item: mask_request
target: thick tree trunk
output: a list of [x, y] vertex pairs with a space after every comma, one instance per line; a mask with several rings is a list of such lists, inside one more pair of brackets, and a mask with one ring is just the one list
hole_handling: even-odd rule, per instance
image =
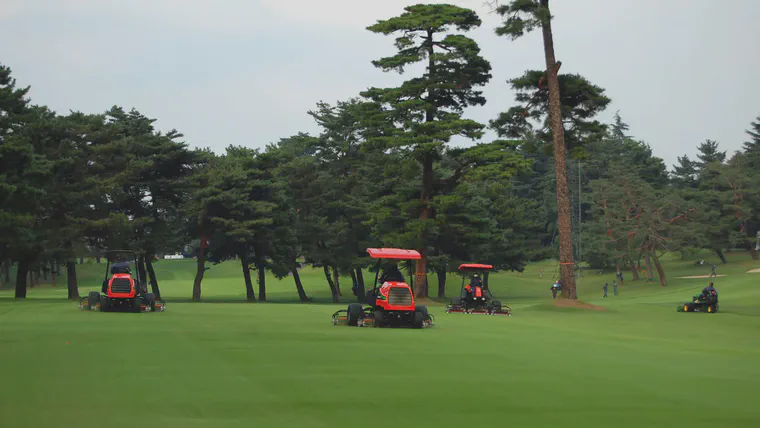
[[[570, 299], [577, 299], [577, 295], [574, 271], [574, 260], [571, 217], [571, 208], [566, 169], [566, 150], [564, 138], [564, 130], [561, 115], [561, 107], [558, 78], [558, 71], [554, 51], [552, 30], [550, 21], [546, 21], [542, 26], [547, 79], [549, 94], [549, 116], [551, 127], [554, 152], [556, 183], [556, 193], [558, 209], [559, 236], [560, 242], [560, 277], [562, 281], [562, 297]], [[548, 0], [541, 0], [541, 5], [548, 10], [549, 6]]]
[[653, 258], [660, 280], [660, 282], [662, 286], [666, 286], [667, 284], [664, 271], [656, 254]]
[[357, 279], [357, 299], [360, 301], [364, 301], [366, 297], [365, 289], [365, 285], [364, 281], [362, 268], [355, 268], [355, 275]]
[[25, 298], [27, 293], [27, 280], [28, 268], [29, 264], [26, 260], [22, 259], [17, 262], [16, 282], [15, 293], [15, 298]]
[[82, 265], [84, 264], [84, 257], [81, 257], [80, 255], [79, 264]]
[[194, 280], [192, 296], [193, 301], [201, 301], [201, 287], [206, 268], [205, 267], [205, 249], [202, 242], [197, 259], [196, 275]]
[[633, 260], [632, 259], [630, 260], [631, 264], [630, 269], [631, 267], [632, 276], [633, 281], [638, 281], [639, 279], [639, 275], [637, 267]]
[[250, 272], [250, 267], [246, 252], [244, 250], [240, 255], [241, 266], [242, 268], [245, 286], [246, 292], [246, 300], [250, 302], [256, 301], [255, 293], [253, 287]]
[[727, 264], [727, 261], [723, 252], [721, 249], [716, 249], [715, 252], [721, 261], [722, 264]]
[[40, 268], [42, 275], [42, 279], [43, 281], [47, 281], [48, 280], [48, 276], [49, 270], [47, 263], [43, 263]]
[[745, 244], [753, 260], [758, 260], [758, 253], [756, 250], [754, 243], [753, 243], [748, 240], [745, 243]]
[[647, 253], [645, 257], [646, 269], [647, 278], [648, 282], [653, 280], [653, 276], [651, 258], [651, 254]]
[[98, 253], [95, 258], [96, 258], [96, 264], [100, 264], [101, 262], [101, 257]]
[[415, 297], [428, 297], [427, 268], [427, 246], [428, 242], [427, 225], [425, 224], [430, 217], [430, 200], [433, 190], [433, 158], [431, 153], [425, 153], [423, 157], [423, 187], [420, 202], [421, 207], [420, 214], [420, 220], [423, 224], [422, 230], [419, 235], [420, 246], [418, 250], [422, 258], [416, 262], [416, 272]]
[[340, 286], [340, 276], [339, 271], [337, 267], [332, 267], [333, 273], [333, 279], [339, 296], [342, 296], [342, 292]]
[[58, 271], [58, 267], [56, 263], [51, 263], [51, 287], [56, 287], [56, 283]]
[[438, 298], [446, 298], [446, 279], [447, 273], [445, 267], [440, 267], [436, 269], [438, 280]]
[[161, 298], [160, 294], [160, 290], [159, 286], [153, 265], [154, 254], [150, 253], [145, 256], [145, 266], [150, 280], [151, 290], [155, 297], [159, 299]]
[[302, 283], [298, 269], [298, 264], [294, 262], [291, 272], [293, 276], [300, 302], [304, 302], [308, 301], [308, 297], [307, 297], [303, 287]]
[[339, 296], [330, 273], [329, 267], [325, 264], [323, 267], [324, 274], [330, 288], [333, 303], [339, 303]]
[[138, 259], [137, 264], [138, 262], [137, 269], [140, 277], [141, 285], [144, 283], [147, 284], [147, 274], [145, 264], [145, 257], [141, 256]]
[[11, 280], [10, 279], [10, 269], [12, 265], [12, 261], [10, 260], [6, 260], [3, 264], [3, 274], [5, 278], [5, 283], [10, 284]]
[[68, 299], [73, 300], [79, 299], [78, 284], [76, 267], [76, 263], [73, 261], [69, 261], [66, 263], [67, 271], [67, 279], [68, 295]]
[[266, 271], [265, 264], [263, 260], [258, 260], [256, 264], [256, 268], [258, 276], [259, 300], [261, 302], [267, 302], [266, 289]]

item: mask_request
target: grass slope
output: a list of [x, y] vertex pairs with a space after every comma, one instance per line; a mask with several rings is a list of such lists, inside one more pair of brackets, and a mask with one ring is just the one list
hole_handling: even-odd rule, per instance
[[[602, 284], [615, 278], [610, 273], [588, 275], [579, 283], [582, 300], [608, 308], [603, 312], [554, 307], [549, 291], [553, 263], [532, 265], [523, 274], [503, 273], [491, 277], [493, 291], [514, 308], [513, 318], [444, 314], [441, 306], [431, 306], [438, 325], [426, 330], [361, 329], [330, 326], [329, 318], [336, 306], [329, 304], [207, 304], [177, 303], [190, 297], [193, 264], [186, 261], [162, 261], [156, 265], [170, 311], [157, 314], [106, 314], [78, 311], [74, 303], [66, 302], [64, 286], [30, 289], [28, 301], [16, 302], [9, 291], [0, 291], [0, 427], [76, 426], [81, 427], [327, 427], [348, 425], [425, 427], [499, 425], [585, 427], [698, 426], [755, 427], [760, 425], [760, 411], [755, 404], [760, 396], [760, 308], [760, 276], [744, 273], [759, 266], [738, 253], [718, 273], [728, 275], [715, 281], [721, 296], [721, 314], [679, 314], [674, 307], [704, 286], [706, 280], [676, 278], [709, 273], [709, 267], [697, 267], [687, 261], [671, 260], [665, 265], [671, 282], [668, 287], [627, 280], [619, 296], [602, 299]], [[244, 293], [238, 265], [231, 263], [212, 267], [204, 283], [204, 298], [213, 301], [240, 301]], [[322, 302], [330, 296], [320, 271], [303, 270], [306, 292]], [[268, 285], [271, 300], [291, 302], [295, 293], [291, 277]], [[82, 283], [98, 284], [104, 266], [81, 265], [79, 275]], [[449, 295], [459, 288], [456, 276], [449, 283]], [[348, 302], [351, 288], [343, 279], [344, 297]]]

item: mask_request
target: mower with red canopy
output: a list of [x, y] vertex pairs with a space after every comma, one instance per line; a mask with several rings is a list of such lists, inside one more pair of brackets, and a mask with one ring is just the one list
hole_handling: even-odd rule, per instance
[[146, 282], [140, 273], [140, 269], [135, 269], [134, 277], [128, 264], [133, 263], [136, 268], [138, 263], [136, 252], [129, 250], [112, 250], [106, 252], [107, 261], [105, 278], [102, 283], [101, 292], [91, 291], [87, 297], [80, 299], [80, 310], [93, 310], [103, 312], [119, 311], [134, 312], [161, 312], [166, 310], [166, 303], [153, 294], [148, 292]]
[[[372, 290], [367, 294], [366, 307], [359, 303], [349, 303], [347, 310], [340, 310], [334, 313], [332, 317], [333, 325], [343, 324], [360, 327], [369, 326], [381, 327], [385, 326], [422, 328], [434, 326], [434, 317], [429, 314], [426, 306], [416, 305], [412, 287], [406, 283], [395, 261], [408, 260], [418, 260], [422, 258], [418, 251], [393, 248], [368, 248], [367, 253], [374, 259], [378, 259], [377, 272]], [[385, 260], [392, 260], [392, 263], [385, 262], [386, 266], [382, 266]], [[381, 266], [384, 272], [380, 277]]]
[[481, 264], [463, 264], [459, 266], [459, 271], [463, 278], [461, 292], [459, 297], [452, 298], [451, 303], [446, 306], [446, 313], [460, 313], [490, 315], [502, 315], [511, 316], [511, 308], [502, 304], [499, 300], [494, 300], [490, 292], [484, 285], [482, 281], [482, 274], [493, 269], [493, 265]]

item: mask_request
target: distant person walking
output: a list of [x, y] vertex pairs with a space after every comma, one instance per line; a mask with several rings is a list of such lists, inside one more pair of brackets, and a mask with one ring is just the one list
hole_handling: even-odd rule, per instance
[[543, 278], [543, 268], [540, 268], [539, 271], [539, 277], [542, 278]]
[[712, 264], [711, 278], [715, 278], [717, 277], [716, 270], [716, 265], [714, 264]]
[[617, 277], [620, 281], [621, 286], [624, 282], [623, 275], [621, 271], [618, 271], [616, 274]]
[[603, 297], [606, 298], [608, 297], [608, 283], [605, 283], [603, 287], [604, 294]]
[[613, 281], [613, 291], [615, 296], [618, 296], [618, 286], [617, 281]]

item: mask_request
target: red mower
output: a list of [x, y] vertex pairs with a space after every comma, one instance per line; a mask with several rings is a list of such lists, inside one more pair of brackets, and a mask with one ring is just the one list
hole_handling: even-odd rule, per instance
[[[134, 278], [128, 263], [133, 262], [137, 267], [137, 255], [134, 251], [126, 250], [113, 250], [106, 253], [108, 262], [106, 266], [106, 276], [102, 284], [101, 293], [96, 291], [90, 292], [87, 297], [80, 300], [80, 310], [94, 310], [104, 312], [114, 311], [131, 312], [157, 312], [166, 310], [166, 303], [156, 298], [154, 294], [147, 292], [147, 284], [137, 268]], [[126, 254], [129, 258], [124, 257]]]
[[463, 278], [461, 292], [459, 297], [452, 298], [451, 303], [446, 306], [446, 313], [459, 313], [489, 315], [500, 315], [511, 316], [511, 308], [502, 304], [499, 300], [494, 300], [489, 290], [485, 288], [482, 282], [482, 274], [492, 269], [493, 265], [479, 264], [463, 264], [459, 266], [459, 271]]
[[370, 248], [366, 250], [372, 258], [379, 259], [373, 289], [367, 294], [366, 307], [359, 303], [349, 304], [347, 310], [340, 310], [334, 313], [332, 319], [333, 325], [344, 324], [351, 326], [400, 327], [423, 328], [434, 326], [434, 317], [429, 314], [426, 306], [416, 305], [412, 287], [406, 283], [395, 262], [384, 267], [382, 276], [380, 276], [381, 265], [384, 260], [419, 260], [422, 256], [416, 251], [412, 250], [389, 248]]

